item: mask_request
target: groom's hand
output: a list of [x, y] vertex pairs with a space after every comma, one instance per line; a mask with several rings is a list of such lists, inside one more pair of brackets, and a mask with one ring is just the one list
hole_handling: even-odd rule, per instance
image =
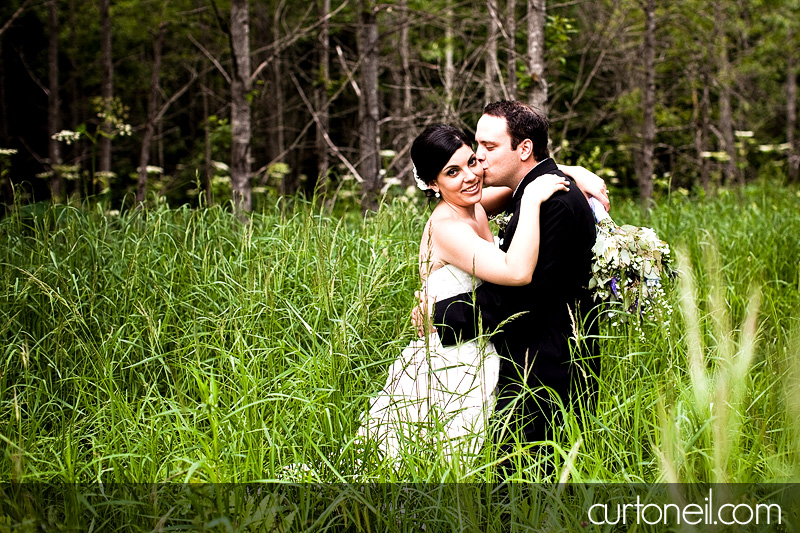
[[419, 338], [424, 338], [430, 333], [435, 332], [436, 328], [432, 325], [431, 316], [437, 298], [428, 296], [427, 292], [419, 291], [415, 291], [415, 296], [419, 302], [413, 309], [411, 315], [412, 324], [417, 330]]

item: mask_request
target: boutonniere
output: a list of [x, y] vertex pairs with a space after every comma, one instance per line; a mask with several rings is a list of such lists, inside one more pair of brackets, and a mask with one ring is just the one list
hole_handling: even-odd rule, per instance
[[490, 218], [490, 221], [493, 221], [498, 227], [500, 231], [504, 231], [513, 215], [510, 213], [505, 213], [497, 215]]

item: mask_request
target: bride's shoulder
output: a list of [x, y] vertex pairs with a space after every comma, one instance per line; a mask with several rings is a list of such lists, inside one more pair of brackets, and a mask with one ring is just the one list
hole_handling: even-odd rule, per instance
[[474, 231], [468, 222], [456, 216], [446, 210], [436, 210], [432, 213], [427, 222], [425, 228], [425, 233], [432, 238], [448, 238], [452, 232], [463, 232], [465, 228], [469, 228]]

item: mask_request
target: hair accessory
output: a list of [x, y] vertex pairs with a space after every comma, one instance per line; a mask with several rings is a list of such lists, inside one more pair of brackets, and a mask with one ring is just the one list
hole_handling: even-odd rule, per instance
[[420, 179], [415, 165], [412, 165], [412, 169], [414, 178], [417, 184], [417, 186], [420, 190], [425, 191], [429, 189], [430, 187], [421, 179]]

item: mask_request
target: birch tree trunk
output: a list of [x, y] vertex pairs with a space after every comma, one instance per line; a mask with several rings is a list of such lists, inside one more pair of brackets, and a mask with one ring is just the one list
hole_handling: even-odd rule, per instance
[[517, 58], [516, 49], [516, 30], [517, 26], [516, 19], [516, 0], [507, 0], [506, 9], [507, 9], [506, 18], [507, 40], [508, 55], [507, 60], [507, 84], [508, 98], [514, 101], [517, 97], [517, 75], [516, 62]]
[[[110, 109], [113, 96], [113, 75], [112, 42], [110, 11], [110, 0], [99, 0], [99, 4], [101, 23], [101, 58], [102, 68], [101, 93], [102, 105], [106, 110]], [[111, 122], [105, 119], [100, 127], [104, 134], [99, 136], [99, 148], [98, 171], [103, 172], [111, 172]]]
[[379, 137], [378, 71], [379, 67], [377, 9], [374, 0], [359, 0], [359, 12], [358, 51], [362, 62], [360, 67], [361, 93], [359, 109], [360, 120], [359, 129], [360, 159], [359, 172], [363, 180], [362, 211], [377, 210], [378, 204], [378, 195], [381, 188]]
[[444, 109], [445, 122], [453, 122], [456, 116], [455, 109], [455, 86], [454, 48], [453, 46], [454, 34], [453, 29], [454, 17], [452, 8], [448, 7], [445, 13], [445, 59], [444, 72], [445, 110]]
[[498, 59], [498, 11], [497, 0], [486, 0], [488, 16], [487, 21], [487, 40], [485, 56], [485, 76], [484, 80], [485, 90], [484, 105], [497, 100], [499, 93], [497, 84], [503, 81], [497, 77], [500, 71]]
[[643, 122], [641, 140], [640, 158], [637, 171], [641, 206], [646, 206], [652, 198], [653, 190], [653, 181], [655, 132], [655, 0], [646, 0], [641, 4], [644, 11], [645, 21], [644, 47], [642, 56], [644, 71], [643, 104]]
[[[400, 145], [401, 149], [406, 145], [410, 146], [413, 138], [412, 78], [410, 64], [409, 18], [407, 0], [400, 0], [400, 8], [402, 12], [400, 39], [400, 53], [402, 73], [402, 95], [401, 120], [402, 133], [401, 137], [403, 141]], [[400, 168], [404, 169], [401, 175], [403, 184], [407, 186], [414, 184], [413, 175], [410, 169], [412, 165], [410, 155], [405, 155]]]
[[233, 65], [231, 80], [231, 122], [232, 134], [231, 175], [232, 197], [235, 212], [241, 217], [252, 209], [250, 177], [251, 108], [247, 97], [250, 89], [250, 78], [251, 72], [249, 38], [249, 0], [232, 0], [230, 31]]
[[[789, 53], [787, 56], [787, 99], [786, 111], [787, 115], [786, 121], [787, 125], [787, 143], [789, 144], [788, 159], [788, 170], [787, 175], [790, 183], [797, 182], [800, 164], [800, 153], [798, 149], [798, 144], [796, 136], [797, 118], [797, 71], [795, 54]], [[790, 26], [787, 42], [794, 43], [794, 32]]]
[[163, 43], [166, 32], [166, 25], [162, 21], [154, 45], [154, 54], [152, 71], [151, 76], [150, 91], [148, 99], [148, 113], [140, 151], [136, 200], [137, 204], [142, 204], [146, 198], [148, 173], [147, 168], [149, 161], [151, 146], [155, 132], [159, 92], [159, 84], [162, 55]]
[[53, 135], [61, 130], [60, 117], [60, 92], [58, 54], [59, 22], [56, 0], [48, 0], [48, 27], [49, 35], [48, 58], [48, 81], [49, 85], [48, 104], [48, 158], [52, 174], [50, 182], [53, 202], [63, 201], [63, 179], [58, 168], [61, 163], [60, 142], [54, 139]]
[[527, 97], [528, 103], [546, 115], [547, 109], [548, 88], [544, 72], [545, 63], [544, 50], [545, 41], [546, 9], [545, 0], [527, 0], [528, 18], [527, 22], [528, 38], [528, 48], [527, 52], [528, 74], [531, 79]]
[[397, 8], [390, 24], [397, 28], [396, 37], [394, 44], [398, 54], [399, 68], [393, 68], [389, 71], [392, 81], [392, 86], [389, 115], [392, 119], [389, 123], [391, 148], [395, 155], [386, 172], [393, 168], [393, 173], [400, 181], [403, 186], [410, 186], [413, 182], [410, 158], [408, 154], [413, 137], [413, 118], [411, 108], [411, 92], [408, 7], [407, 0], [398, 0]]

